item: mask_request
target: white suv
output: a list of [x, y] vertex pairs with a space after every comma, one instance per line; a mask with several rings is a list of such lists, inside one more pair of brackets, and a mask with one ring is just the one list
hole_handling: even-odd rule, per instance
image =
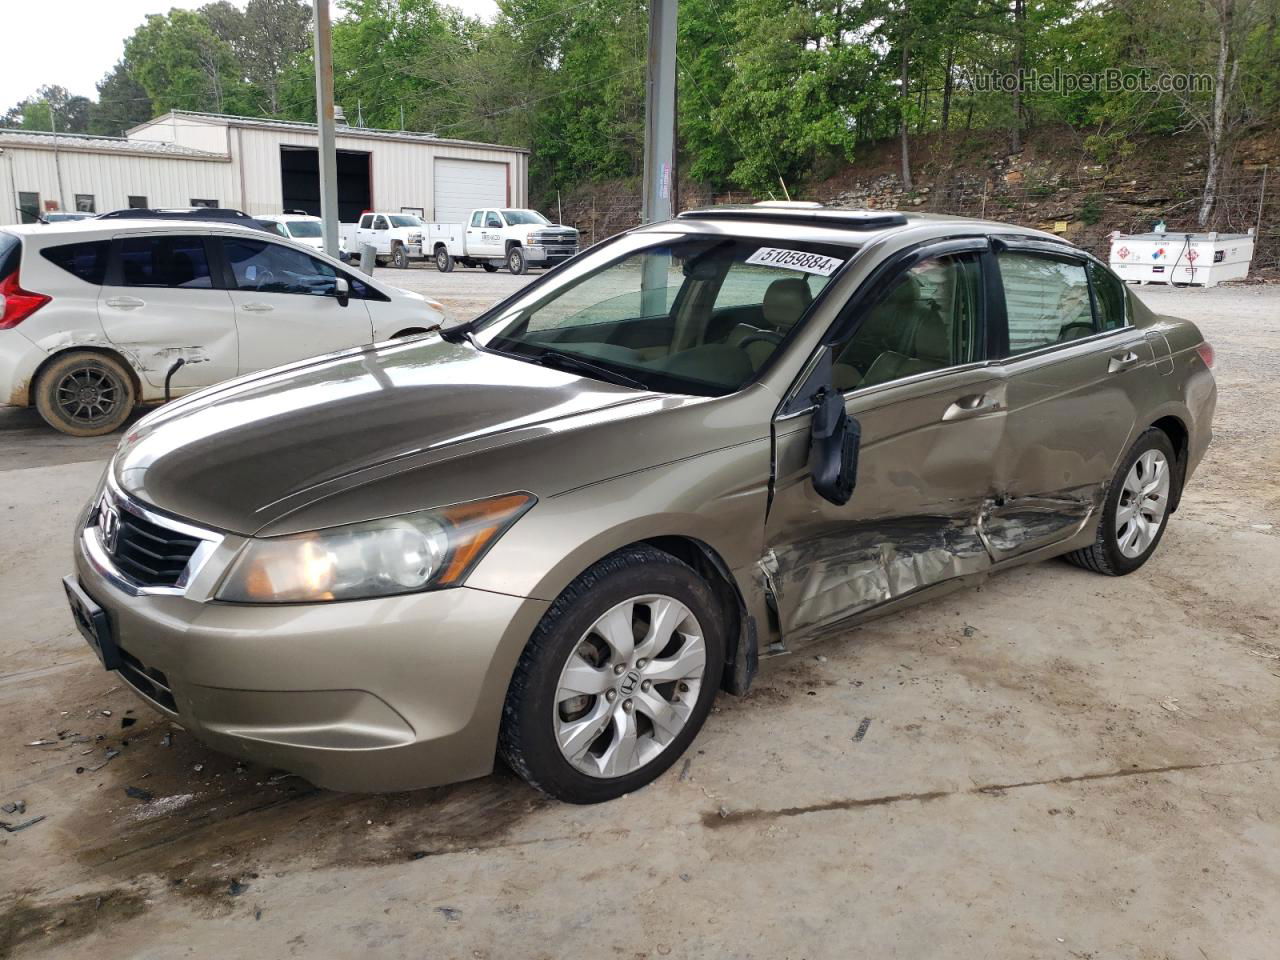
[[324, 255], [251, 228], [212, 222], [92, 220], [58, 225], [5, 226], [0, 235], [0, 403], [36, 407], [49, 425], [74, 436], [97, 436], [118, 429], [136, 405], [161, 401], [240, 375], [335, 351], [427, 330], [444, 322], [443, 307], [432, 299], [373, 280]]

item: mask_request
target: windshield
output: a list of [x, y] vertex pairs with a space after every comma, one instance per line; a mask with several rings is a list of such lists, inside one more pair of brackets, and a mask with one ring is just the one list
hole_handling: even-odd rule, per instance
[[404, 227], [423, 226], [424, 222], [416, 215], [402, 214], [400, 215], [391, 215], [389, 218], [393, 227]]
[[[599, 368], [584, 375], [619, 382], [635, 382], [654, 391], [717, 396], [740, 390], [756, 376], [800, 322], [833, 275], [854, 252], [853, 246], [788, 242], [718, 235], [633, 235], [586, 258], [549, 285], [542, 284], [504, 305], [503, 309], [480, 324], [483, 347], [552, 366], [560, 364], [582, 373], [582, 360]], [[618, 246], [645, 245], [619, 255]]]
[[312, 221], [288, 221], [286, 224], [288, 231], [292, 237], [299, 238], [322, 238], [322, 233], [321, 226], [318, 222]]
[[541, 214], [531, 210], [502, 210], [502, 214], [508, 225], [549, 225], [550, 221]]

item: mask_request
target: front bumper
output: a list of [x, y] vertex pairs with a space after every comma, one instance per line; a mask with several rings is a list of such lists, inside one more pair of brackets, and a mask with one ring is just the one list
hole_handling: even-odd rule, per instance
[[81, 587], [106, 613], [123, 661], [118, 673], [139, 695], [210, 746], [233, 755], [300, 774], [317, 785], [335, 790], [364, 792], [413, 789], [484, 776], [492, 770], [503, 702], [519, 653], [549, 604], [465, 587], [404, 596], [323, 604], [268, 606], [200, 602], [181, 595], [132, 595], [103, 575], [86, 555], [84, 536], [97, 536], [93, 527], [77, 538], [76, 573]]
[[567, 246], [561, 245], [553, 246], [535, 245], [526, 246], [526, 258], [529, 263], [541, 263], [556, 264], [569, 259], [577, 254], [578, 246]]

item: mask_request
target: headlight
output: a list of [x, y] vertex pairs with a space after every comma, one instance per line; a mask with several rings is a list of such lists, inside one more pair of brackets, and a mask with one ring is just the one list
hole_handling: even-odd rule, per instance
[[221, 600], [250, 603], [299, 603], [379, 597], [458, 585], [487, 549], [535, 502], [533, 495], [517, 493], [447, 507], [283, 537], [251, 540], [236, 560], [216, 597]]
[[428, 297], [424, 297], [425, 304], [430, 308], [440, 313], [444, 313], [444, 305], [438, 301]]

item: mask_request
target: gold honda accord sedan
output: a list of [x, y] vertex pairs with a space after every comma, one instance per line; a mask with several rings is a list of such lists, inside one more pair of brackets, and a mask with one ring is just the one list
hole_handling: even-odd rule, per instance
[[397, 791], [486, 775], [499, 755], [533, 786], [570, 802], [599, 802], [639, 788], [667, 769], [693, 741], [718, 692], [745, 693], [763, 655], [787, 651], [1022, 563], [1060, 556], [1104, 575], [1130, 574], [1150, 557], [1208, 443], [1216, 393], [1210, 347], [1190, 322], [1152, 314], [1101, 262], [1057, 237], [995, 222], [765, 204], [695, 211], [615, 237], [548, 273], [471, 322], [234, 379], [164, 406], [129, 429], [75, 531], [75, 574], [64, 581], [76, 621], [102, 661], [153, 706], [214, 747], [346, 791]]

